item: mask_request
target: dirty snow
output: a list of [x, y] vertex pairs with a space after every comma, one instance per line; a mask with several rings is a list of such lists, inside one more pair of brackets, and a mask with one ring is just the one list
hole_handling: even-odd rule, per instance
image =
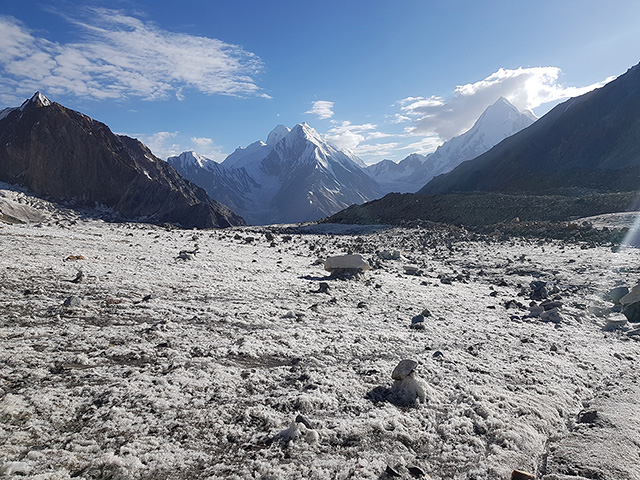
[[[337, 230], [247, 227], [221, 231], [185, 231], [138, 224], [117, 224], [41, 209], [47, 218], [40, 223], [0, 224], [0, 472], [1, 478], [68, 479], [273, 479], [386, 478], [389, 470], [411, 479], [410, 467], [435, 479], [508, 479], [515, 468], [545, 479], [640, 479], [638, 396], [639, 338], [624, 331], [602, 332], [611, 305], [603, 296], [617, 285], [633, 286], [639, 279], [640, 257], [638, 249], [587, 248], [557, 241], [472, 239], [459, 231], [412, 229]], [[415, 374], [424, 387], [425, 401], [404, 407], [387, 400], [382, 392], [393, 384], [391, 373], [403, 358], [419, 362]], [[534, 280], [548, 281], [562, 301], [562, 323], [554, 324], [527, 317], [529, 284]], [[374, 267], [357, 279], [329, 279], [319, 259], [345, 253], [360, 253]], [[402, 250], [401, 259], [383, 261], [375, 253], [384, 250]], [[422, 330], [410, 328], [412, 318], [428, 309]], [[330, 284], [325, 294], [318, 288], [321, 281]]]

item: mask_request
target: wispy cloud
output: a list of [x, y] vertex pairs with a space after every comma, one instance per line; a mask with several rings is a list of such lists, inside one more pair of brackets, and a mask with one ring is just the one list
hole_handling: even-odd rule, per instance
[[334, 114], [333, 110], [334, 102], [322, 100], [312, 102], [312, 108], [304, 113], [309, 114], [317, 115], [321, 119], [327, 119], [332, 118]]
[[611, 81], [613, 77], [606, 79], [605, 81], [582, 87], [565, 86], [558, 81], [562, 70], [556, 67], [543, 67], [523, 68], [514, 69], [500, 69], [486, 78], [477, 82], [458, 86], [449, 100], [439, 96], [421, 97], [408, 97], [399, 102], [401, 112], [395, 115], [394, 123], [412, 122], [406, 129], [408, 134], [417, 135], [439, 136], [443, 140], [447, 140], [468, 130], [483, 111], [500, 97], [504, 97], [521, 110], [531, 110], [544, 104], [568, 98], [586, 93]]
[[217, 39], [167, 31], [119, 11], [99, 8], [81, 10], [78, 17], [69, 17], [68, 21], [80, 27], [81, 35], [77, 41], [65, 44], [50, 41], [31, 32], [27, 26], [12, 17], [0, 16], [0, 100], [21, 98], [39, 89], [53, 95], [69, 94], [100, 99], [121, 99], [134, 96], [150, 100], [166, 98], [172, 96], [183, 100], [186, 90], [192, 89], [208, 95], [265, 96], [256, 83], [255, 76], [262, 68], [262, 62], [257, 56], [236, 45], [229, 44]]

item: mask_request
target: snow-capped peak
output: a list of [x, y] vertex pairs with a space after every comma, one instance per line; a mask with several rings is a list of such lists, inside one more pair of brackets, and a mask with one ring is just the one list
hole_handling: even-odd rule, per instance
[[32, 97], [24, 102], [19, 108], [20, 111], [24, 111], [25, 107], [29, 105], [33, 105], [37, 107], [46, 107], [50, 106], [52, 102], [38, 90]]
[[266, 144], [272, 146], [274, 145], [283, 138], [290, 132], [290, 129], [284, 125], [279, 124], [270, 132], [267, 138]]
[[210, 163], [214, 161], [193, 151], [187, 151], [182, 153], [176, 157], [171, 157], [171, 159], [175, 159], [180, 165], [183, 169], [185, 169], [191, 166], [197, 166], [201, 168], [206, 168]]

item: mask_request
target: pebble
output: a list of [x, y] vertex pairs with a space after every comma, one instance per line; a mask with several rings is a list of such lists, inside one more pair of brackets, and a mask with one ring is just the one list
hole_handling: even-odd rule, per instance
[[423, 314], [421, 314], [413, 317], [411, 321], [412, 324], [415, 324], [424, 322], [425, 318]]
[[402, 380], [411, 374], [415, 370], [418, 365], [416, 361], [409, 359], [405, 359], [400, 361], [393, 371], [392, 374], [392, 378], [395, 380]]

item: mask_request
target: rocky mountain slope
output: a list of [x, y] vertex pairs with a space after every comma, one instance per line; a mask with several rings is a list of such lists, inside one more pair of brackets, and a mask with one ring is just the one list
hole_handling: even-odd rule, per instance
[[256, 142], [245, 148], [236, 149], [221, 165], [208, 162], [185, 161], [190, 157], [195, 158], [193, 154], [183, 154], [168, 160], [182, 175], [206, 189], [210, 195], [225, 199], [252, 224], [286, 223], [312, 221], [332, 214], [354, 203], [362, 203], [378, 197], [381, 193], [377, 185], [364, 171], [358, 159], [326, 142], [316, 131], [306, 124], [298, 124], [290, 131], [287, 127], [279, 126], [270, 133], [266, 143]]
[[537, 119], [529, 112], [521, 112], [505, 98], [500, 97], [496, 102], [488, 107], [469, 130], [462, 134], [449, 140], [437, 148], [435, 152], [426, 156], [412, 154], [397, 164], [387, 160], [367, 167], [367, 171], [378, 183], [385, 193], [395, 192], [402, 193], [416, 192], [434, 177], [452, 170], [463, 162], [470, 160], [484, 153], [506, 138], [520, 131], [533, 123]]
[[20, 107], [3, 110], [0, 114], [0, 180], [24, 186], [36, 194], [82, 207], [111, 209], [123, 218], [156, 223], [168, 222], [186, 227], [210, 228], [244, 224], [244, 220], [223, 205], [210, 199], [204, 190], [187, 181], [165, 162], [155, 157], [147, 147], [137, 140], [113, 134], [107, 126], [82, 114], [51, 102], [39, 92]]
[[626, 191], [637, 190], [640, 183], [640, 66], [637, 65], [615, 80], [598, 89], [560, 104], [531, 126], [505, 140], [483, 155], [458, 167], [449, 174], [435, 178], [421, 190], [421, 194], [435, 194], [462, 191], [565, 193], [585, 191]]

